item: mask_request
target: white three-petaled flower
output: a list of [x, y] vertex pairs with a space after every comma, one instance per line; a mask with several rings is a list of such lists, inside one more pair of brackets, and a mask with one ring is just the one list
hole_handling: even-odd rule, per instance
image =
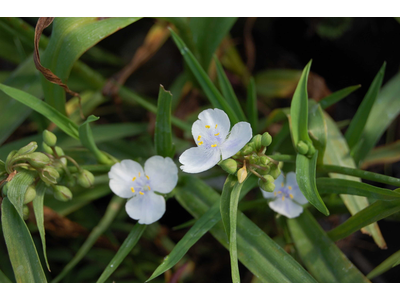
[[252, 130], [250, 124], [246, 122], [240, 122], [234, 125], [230, 133], [230, 122], [226, 113], [219, 109], [207, 109], [199, 114], [198, 119], [200, 120], [195, 121], [192, 127], [192, 134], [197, 146], [186, 150], [179, 158], [180, 163], [182, 163], [181, 169], [185, 172], [190, 173], [197, 173], [205, 171], [216, 165], [221, 159], [224, 160], [232, 156], [242, 149], [247, 142], [252, 138]]
[[289, 218], [294, 218], [299, 216], [303, 211], [303, 207], [300, 205], [308, 203], [307, 199], [303, 195], [297, 183], [296, 176], [294, 172], [289, 172], [286, 177], [286, 183], [284, 183], [284, 177], [282, 173], [275, 181], [275, 188], [274, 192], [266, 192], [261, 189], [262, 193], [265, 198], [273, 198], [274, 200], [268, 203], [271, 209]]
[[165, 198], [153, 192], [158, 192], [164, 194], [171, 192], [177, 184], [178, 176], [178, 170], [176, 165], [171, 158], [164, 158], [160, 156], [154, 156], [145, 161], [144, 170], [140, 164], [131, 160], [123, 160], [119, 163], [114, 164], [108, 174], [110, 181], [110, 188], [115, 194], [122, 198], [130, 198], [126, 204], [126, 210], [128, 214], [132, 219], [136, 219], [141, 224], [150, 224], [160, 219], [163, 215], [166, 209]]

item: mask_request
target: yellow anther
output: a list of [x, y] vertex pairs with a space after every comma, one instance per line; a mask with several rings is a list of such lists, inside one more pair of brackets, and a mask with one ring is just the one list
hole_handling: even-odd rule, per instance
[[276, 193], [280, 194], [283, 192], [279, 191]]
[[149, 176], [146, 175], [146, 177], [149, 181]]
[[210, 128], [210, 126], [208, 125], [206, 125], [205, 128]]
[[285, 197], [283, 195], [282, 197], [282, 201], [284, 201]]
[[202, 145], [203, 143], [204, 142], [199, 142], [198, 145]]
[[291, 194], [289, 194], [290, 198], [293, 199], [293, 195]]
[[282, 181], [281, 186], [282, 187], [284, 187], [284, 183]]
[[218, 144], [215, 144], [211, 145], [211, 147], [216, 147], [217, 145]]
[[139, 193], [140, 195], [144, 195], [144, 193], [140, 191]]
[[216, 129], [218, 125], [216, 123], [215, 128]]
[[138, 177], [142, 176], [140, 175], [140, 173], [141, 175], [140, 171]]
[[277, 196], [277, 192], [274, 192], [274, 196]]
[[136, 179], [136, 177], [133, 177], [132, 181], [135, 181]]
[[147, 186], [149, 191], [151, 190], [150, 186], [149, 185]]
[[135, 191], [133, 187], [131, 187], [132, 194], [133, 193], [135, 193]]
[[201, 139], [201, 135], [199, 135], [197, 139], [197, 141], [200, 141]]
[[292, 187], [290, 186], [287, 187], [289, 188], [287, 189], [292, 190]]
[[213, 134], [216, 136], [217, 136], [221, 133], [216, 133], [218, 134]]

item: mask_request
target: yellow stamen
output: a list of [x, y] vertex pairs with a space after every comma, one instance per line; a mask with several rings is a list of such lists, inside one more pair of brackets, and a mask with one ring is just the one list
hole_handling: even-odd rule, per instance
[[201, 135], [199, 135], [197, 141], [200, 141], [201, 139]]
[[216, 129], [218, 125], [216, 123], [215, 128]]
[[138, 177], [140, 177], [140, 173], [141, 175], [140, 171]]
[[210, 128], [210, 126], [208, 125], [206, 125], [205, 128]]
[[133, 187], [131, 187], [132, 194], [133, 193], [135, 193], [135, 191]]
[[148, 184], [148, 189], [150, 192], [151, 189], [149, 185]]
[[146, 175], [146, 177], [149, 181], [149, 176]]
[[140, 191], [139, 193], [140, 195], [144, 195], [144, 193]]
[[135, 181], [136, 179], [136, 177], [133, 177], [132, 181]]
[[218, 144], [215, 144], [211, 145], [211, 147], [216, 147], [217, 145]]
[[203, 143], [204, 142], [199, 142], [198, 145], [202, 145]]
[[284, 187], [284, 183], [282, 181], [281, 186], [282, 187]]
[[277, 192], [274, 192], [274, 196], [277, 196]]
[[282, 197], [282, 201], [284, 201], [285, 197], [283, 195]]
[[291, 194], [289, 194], [290, 198], [293, 199], [293, 195]]
[[292, 187], [290, 186], [287, 187], [289, 188], [287, 189], [292, 190]]
[[218, 134], [213, 134], [216, 136], [217, 136], [221, 133], [216, 133]]
[[276, 193], [280, 194], [283, 192], [279, 191]]

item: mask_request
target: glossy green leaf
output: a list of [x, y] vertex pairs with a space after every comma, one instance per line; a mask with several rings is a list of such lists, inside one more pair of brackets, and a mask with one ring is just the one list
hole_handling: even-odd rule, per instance
[[327, 141], [327, 128], [324, 116], [323, 111], [319, 104], [314, 101], [310, 101], [308, 115], [309, 113], [309, 123], [308, 125], [310, 138], [312, 139], [314, 147], [318, 150], [318, 154], [317, 163], [318, 165], [323, 163], [323, 159], [325, 152]]
[[310, 272], [319, 282], [330, 283], [358, 283], [369, 282], [367, 278], [358, 270], [329, 238], [319, 224], [306, 209], [299, 217], [286, 220], [294, 243], [303, 263]]
[[96, 227], [92, 230], [90, 234], [84, 243], [70, 262], [68, 263], [57, 277], [53, 279], [53, 283], [59, 282], [82, 260], [95, 243], [100, 236], [107, 230], [124, 204], [126, 200], [116, 196], [113, 196], [102, 218]]
[[[53, 25], [52, 34], [45, 51], [41, 57], [41, 61], [43, 66], [49, 69], [65, 83], [66, 83], [73, 65], [83, 53], [103, 39], [115, 32], [139, 20], [141, 18], [112, 18], [102, 19], [91, 17], [93, 18], [55, 18]], [[46, 102], [51, 106], [61, 113], [65, 115], [65, 93], [62, 88], [48, 81], [43, 78], [42, 82]]]
[[397, 265], [399, 260], [400, 260], [400, 250], [393, 254], [385, 260], [374, 269], [367, 275], [367, 278], [372, 279], [384, 273]]
[[39, 283], [47, 281], [43, 270], [31, 235], [23, 219], [14, 206], [7, 197], [3, 199], [1, 207], [2, 218], [1, 218], [3, 234], [4, 236], [8, 251], [8, 255], [10, 259], [16, 280], [19, 283]]
[[[237, 236], [238, 258], [249, 270], [263, 282], [316, 282], [298, 263], [256, 225], [242, 213], [239, 211], [237, 221]], [[180, 204], [195, 217], [199, 218], [211, 208], [218, 200], [220, 196], [216, 191], [200, 180], [194, 177], [186, 177], [184, 181], [184, 186], [177, 191], [176, 197]], [[227, 237], [222, 222], [218, 222], [210, 231], [215, 238], [226, 248], [229, 248]], [[184, 195], [180, 192], [184, 190]]]
[[355, 214], [343, 223], [336, 227], [332, 230], [328, 232], [329, 237], [334, 241], [337, 241], [342, 239], [359, 230], [368, 225], [378, 221], [400, 211], [400, 201], [396, 200], [392, 201], [386, 201], [378, 200], [369, 206], [359, 212]]
[[155, 143], [156, 153], [164, 157], [174, 157], [175, 147], [172, 141], [171, 116], [171, 111], [172, 95], [170, 92], [165, 90], [163, 86], [160, 86], [158, 98], [158, 102], [156, 120], [154, 141]]
[[294, 93], [291, 105], [290, 111], [292, 136], [295, 148], [300, 141], [307, 142], [311, 142], [308, 133], [308, 102], [307, 83], [312, 61], [310, 61], [304, 69], [298, 84]]
[[253, 134], [254, 135], [257, 133], [258, 129], [258, 115], [257, 98], [255, 82], [253, 77], [251, 77], [247, 88], [247, 93], [246, 110], [249, 122], [250, 123], [252, 128]]
[[246, 117], [238, 100], [231, 84], [222, 66], [217, 57], [218, 56], [214, 56], [214, 60], [216, 64], [217, 73], [219, 86], [223, 96], [238, 117], [240, 121], [246, 121]]
[[188, 65], [190, 69], [193, 73], [203, 90], [209, 100], [214, 107], [224, 110], [227, 114], [233, 124], [237, 123], [240, 120], [228, 103], [222, 96], [212, 82], [204, 70], [191, 52], [187, 47], [180, 37], [171, 29], [171, 35], [174, 41], [181, 53], [185, 61]]
[[96, 145], [92, 132], [92, 131], [89, 124], [92, 122], [97, 121], [99, 118], [92, 115], [87, 118], [87, 119], [83, 124], [79, 126], [79, 138], [83, 146], [90, 150], [98, 162], [98, 163], [102, 164], [111, 165], [115, 163], [116, 161], [107, 156], [104, 152], [100, 151]]
[[116, 254], [112, 259], [97, 281], [97, 283], [104, 283], [112, 274], [118, 267], [130, 252], [137, 243], [142, 235], [147, 226], [142, 224], [137, 223], [122, 244]]
[[35, 173], [25, 170], [19, 170], [13, 178], [8, 184], [8, 191], [7, 195], [9, 200], [14, 206], [18, 213], [20, 214], [21, 218], [23, 218], [23, 207], [24, 203], [25, 193], [27, 189], [34, 181], [35, 177]]
[[319, 103], [322, 109], [324, 109], [324, 110], [343, 99], [353, 92], [360, 88], [362, 86], [360, 85], [355, 85], [353, 86], [347, 87], [333, 93], [319, 101]]
[[371, 151], [363, 161], [362, 166], [363, 170], [371, 166], [379, 164], [388, 164], [400, 161], [400, 140], [396, 141], [396, 142], [375, 148]]
[[44, 221], [44, 213], [43, 209], [44, 197], [46, 189], [47, 189], [45, 184], [42, 180], [37, 184], [36, 189], [36, 196], [33, 201], [33, 206], [36, 222], [41, 239], [42, 243], [43, 253], [48, 270], [50, 271], [50, 267], [48, 262], [46, 248], [45, 234]]
[[0, 85], [0, 90], [16, 100], [22, 103], [41, 114], [57, 125], [59, 128], [72, 137], [79, 140], [78, 126], [65, 116], [46, 103], [32, 95], [20, 90], [1, 84]]
[[[328, 137], [326, 151], [324, 158], [324, 164], [327, 164], [352, 168], [356, 168], [354, 161], [350, 155], [350, 151], [346, 142], [342, 134], [332, 119], [325, 113], [325, 118], [328, 131]], [[352, 195], [340, 195], [349, 212], [353, 215], [367, 207], [369, 204], [368, 200], [364, 197]], [[374, 223], [361, 230], [365, 233], [370, 233], [379, 247], [384, 248], [386, 244], [381, 234], [378, 224]], [[361, 179], [352, 177], [347, 175], [337, 174], [330, 174], [330, 177], [335, 178], [351, 180], [361, 182]]]
[[315, 207], [322, 213], [329, 216], [329, 211], [320, 196], [317, 189], [316, 184], [316, 163], [318, 155], [318, 151], [316, 151], [311, 159], [309, 159], [305, 156], [297, 153], [296, 162], [296, 178], [300, 189], [303, 194], [311, 204]]
[[[352, 153], [355, 149], [356, 146], [360, 141], [364, 128], [366, 124], [372, 108], [377, 98], [379, 91], [381, 87], [385, 71], [386, 65], [385, 61], [378, 73], [375, 77], [362, 102], [351, 122], [345, 134], [345, 137], [353, 157], [358, 164], [356, 157], [360, 157]], [[361, 148], [359, 151], [363, 151]]]

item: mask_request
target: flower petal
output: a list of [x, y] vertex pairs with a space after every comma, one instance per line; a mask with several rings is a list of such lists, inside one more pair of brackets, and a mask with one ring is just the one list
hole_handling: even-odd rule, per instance
[[183, 152], [179, 159], [179, 160], [182, 165], [180, 168], [187, 173], [199, 173], [207, 170], [211, 168], [217, 164], [220, 160], [221, 155], [220, 151], [217, 147], [215, 148], [207, 149], [200, 147], [193, 147]]
[[[201, 122], [195, 122], [192, 127], [192, 133], [195, 140], [197, 141], [198, 135], [202, 135], [202, 133], [208, 129], [212, 130], [212, 132], [216, 131], [223, 141], [225, 139], [230, 129], [230, 122], [228, 117], [226, 113], [222, 110], [215, 108], [217, 109], [208, 109], [203, 111], [199, 114], [198, 118]], [[210, 126], [210, 128], [206, 128], [206, 126]]]
[[161, 218], [165, 212], [166, 206], [165, 199], [161, 196], [150, 191], [142, 195], [133, 197], [127, 202], [125, 207], [128, 215], [133, 219], [137, 220], [141, 224], [150, 224], [155, 222]]
[[280, 189], [284, 187], [284, 178], [285, 178], [283, 174], [284, 173], [281, 173], [274, 182], [275, 186], [274, 192], [276, 192], [280, 190]]
[[280, 198], [279, 198], [274, 201], [272, 201], [268, 203], [270, 208], [275, 211], [282, 215], [283, 215], [289, 218], [294, 218], [300, 215], [303, 211], [303, 207], [295, 203], [286, 197], [284, 201]]
[[178, 179], [178, 169], [176, 165], [171, 158], [168, 157], [164, 158], [160, 156], [153, 156], [146, 161], [144, 166], [145, 174], [148, 176], [151, 189], [161, 193], [168, 193], [172, 191], [175, 187], [177, 183]]
[[290, 192], [293, 196], [293, 200], [300, 204], [304, 204], [308, 203], [308, 201], [301, 191], [297, 183], [296, 176], [297, 175], [293, 172], [289, 172], [286, 176], [286, 186], [287, 188], [291, 187]]
[[119, 163], [117, 163], [112, 166], [110, 171], [108, 175], [110, 179], [109, 185], [114, 194], [120, 197], [124, 198], [128, 198], [132, 197], [132, 193], [131, 189], [132, 185], [132, 178], [136, 176], [139, 172], [143, 172], [143, 168], [137, 162], [130, 160], [123, 160]]
[[223, 144], [222, 144], [220, 148], [222, 153], [222, 159], [224, 160], [234, 155], [240, 150], [249, 142], [252, 137], [252, 130], [250, 124], [246, 122], [239, 122], [233, 126], [232, 130], [230, 134]]

